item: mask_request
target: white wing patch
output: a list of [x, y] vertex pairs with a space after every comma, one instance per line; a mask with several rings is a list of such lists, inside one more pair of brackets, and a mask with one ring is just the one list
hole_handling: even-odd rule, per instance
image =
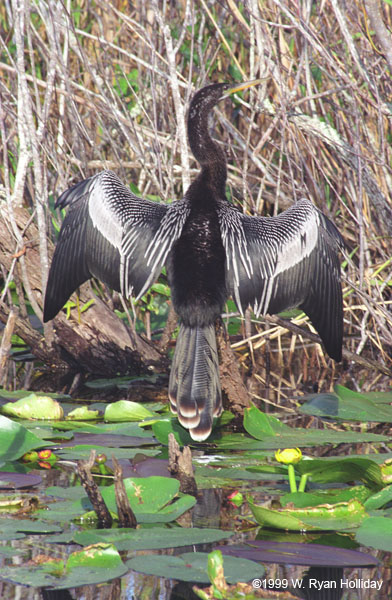
[[300, 262], [311, 253], [317, 244], [318, 238], [318, 231], [319, 221], [317, 213], [313, 212], [303, 223], [301, 227], [297, 229], [293, 228], [290, 237], [286, 237], [281, 243], [278, 248], [276, 266], [274, 272], [274, 276], [293, 267]]
[[89, 215], [94, 226], [106, 239], [110, 243], [119, 250], [121, 249], [122, 237], [122, 225], [120, 221], [114, 213], [110, 202], [108, 202], [105, 194], [102, 194], [102, 189], [97, 189], [97, 185], [93, 185], [90, 191], [89, 204]]
[[318, 211], [308, 199], [302, 199], [292, 207], [276, 217], [248, 217], [233, 209], [228, 212], [225, 206], [219, 213], [222, 239], [227, 255], [227, 268], [232, 284], [232, 292], [237, 306], [242, 314], [246, 308], [241, 301], [241, 287], [245, 286], [251, 290], [253, 310], [256, 315], [267, 312], [280, 274], [294, 268], [313, 252], [318, 242], [320, 222]]

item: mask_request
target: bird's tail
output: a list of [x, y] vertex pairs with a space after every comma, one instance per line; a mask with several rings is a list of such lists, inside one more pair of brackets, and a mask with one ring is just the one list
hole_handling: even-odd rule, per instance
[[190, 431], [191, 437], [197, 441], [204, 441], [211, 433], [213, 418], [219, 416], [222, 411], [222, 406], [218, 358], [215, 331], [214, 325], [190, 328], [181, 323], [172, 364], [169, 385], [169, 395], [172, 411], [178, 414], [178, 418], [181, 424]]

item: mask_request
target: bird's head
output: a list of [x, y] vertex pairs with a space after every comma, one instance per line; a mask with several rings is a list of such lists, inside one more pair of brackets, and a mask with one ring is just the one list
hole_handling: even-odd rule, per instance
[[226, 163], [225, 154], [218, 144], [211, 139], [208, 126], [208, 118], [211, 111], [217, 103], [232, 94], [246, 89], [260, 83], [265, 79], [258, 79], [234, 85], [227, 83], [215, 83], [204, 87], [196, 92], [191, 101], [188, 113], [188, 137], [192, 152], [194, 156], [201, 166], [204, 180], [210, 173], [209, 180], [214, 180], [215, 187], [219, 188], [221, 193], [224, 189], [226, 178]]
[[229, 83], [217, 83], [211, 84], [202, 88], [195, 93], [191, 101], [189, 111], [189, 119], [193, 119], [200, 114], [208, 114], [211, 109], [220, 101], [233, 94], [265, 81], [265, 79], [257, 79], [234, 85]]

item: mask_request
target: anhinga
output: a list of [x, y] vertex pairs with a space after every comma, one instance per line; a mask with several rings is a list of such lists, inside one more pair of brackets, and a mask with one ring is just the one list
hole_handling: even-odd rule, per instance
[[202, 168], [182, 199], [169, 205], [159, 204], [137, 197], [110, 171], [104, 171], [73, 186], [59, 197], [56, 207], [69, 206], [52, 261], [45, 297], [44, 320], [48, 321], [55, 316], [75, 289], [93, 275], [124, 295], [139, 298], [144, 295], [166, 265], [173, 305], [181, 322], [169, 382], [169, 394], [172, 411], [178, 413], [179, 422], [189, 430], [193, 440], [202, 441], [210, 435], [213, 419], [222, 413], [222, 404], [215, 327], [228, 297], [232, 295], [241, 314], [250, 305], [256, 315], [279, 312], [297, 305], [307, 314], [320, 335], [328, 354], [337, 361], [341, 360], [343, 314], [338, 252], [343, 240], [335, 226], [307, 199], [301, 199], [283, 213], [271, 218], [245, 215], [229, 203], [225, 194], [227, 173], [224, 151], [210, 137], [208, 126], [209, 113], [220, 100], [257, 82], [251, 81], [234, 87], [224, 83], [212, 84], [199, 90], [191, 100], [188, 116], [188, 139], [193, 154]]

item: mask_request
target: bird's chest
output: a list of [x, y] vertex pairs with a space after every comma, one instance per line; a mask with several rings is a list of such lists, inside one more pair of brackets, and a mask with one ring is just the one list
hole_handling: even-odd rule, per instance
[[174, 244], [167, 261], [167, 269], [172, 292], [173, 305], [183, 322], [191, 326], [202, 325], [214, 322], [221, 312], [227, 295], [225, 260], [225, 254], [221, 238], [218, 214], [211, 210], [201, 211], [191, 211], [189, 217], [184, 226], [181, 236]]
[[224, 251], [221, 238], [220, 227], [217, 213], [213, 210], [206, 209], [202, 212], [199, 210], [191, 210], [190, 214], [184, 226], [182, 233], [173, 250], [175, 255], [177, 264], [182, 264], [188, 269], [193, 266], [199, 271], [203, 271], [210, 268], [219, 269], [221, 263], [224, 269]]

